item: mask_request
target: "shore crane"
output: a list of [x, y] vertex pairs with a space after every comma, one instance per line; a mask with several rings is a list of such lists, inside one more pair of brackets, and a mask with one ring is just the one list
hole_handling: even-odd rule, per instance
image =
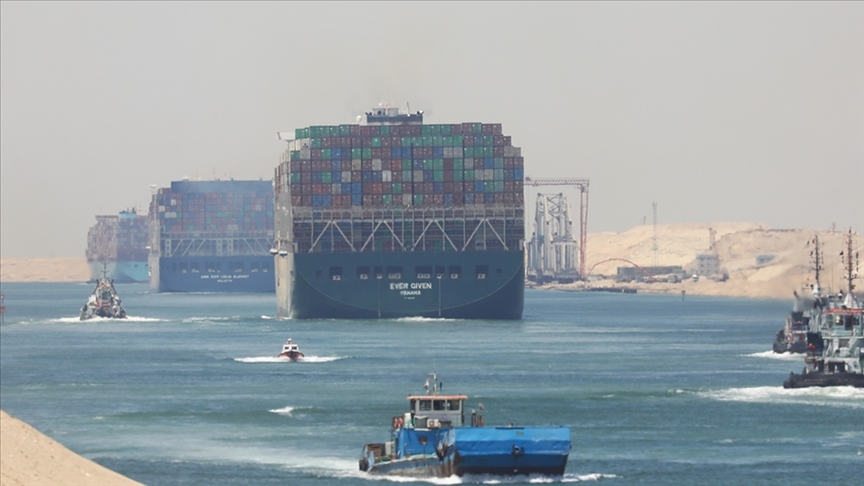
[[533, 179], [526, 176], [524, 180], [524, 186], [573, 186], [580, 192], [580, 213], [579, 236], [579, 272], [582, 279], [587, 278], [586, 261], [587, 220], [588, 206], [588, 199], [589, 179], [569, 179], [565, 178], [539, 179]]

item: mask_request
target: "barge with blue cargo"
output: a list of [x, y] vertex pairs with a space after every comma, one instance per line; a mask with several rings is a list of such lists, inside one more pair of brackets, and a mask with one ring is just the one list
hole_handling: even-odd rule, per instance
[[359, 469], [370, 474], [428, 478], [473, 475], [517, 476], [524, 475], [563, 476], [571, 448], [570, 429], [562, 426], [548, 427], [524, 427], [518, 426], [484, 427], [482, 413], [471, 410], [470, 422], [466, 422], [465, 395], [440, 395], [436, 377], [433, 373], [431, 387], [427, 379], [427, 395], [408, 395], [409, 411], [393, 417], [390, 440], [382, 443], [371, 443], [364, 445], [359, 462]]
[[403, 114], [397, 108], [381, 107], [366, 114], [366, 125], [313, 126], [295, 130], [274, 175], [275, 205], [275, 244], [273, 249], [278, 313], [281, 317], [308, 318], [372, 318], [431, 317], [477, 319], [521, 319], [524, 299], [524, 165], [520, 150], [503, 134], [501, 124], [475, 123], [424, 125], [422, 112]]
[[275, 292], [275, 286], [272, 256], [270, 252], [273, 239], [273, 193], [271, 181], [185, 181], [173, 181], [169, 187], [158, 189], [151, 199], [150, 241], [149, 250], [150, 290], [154, 292]]

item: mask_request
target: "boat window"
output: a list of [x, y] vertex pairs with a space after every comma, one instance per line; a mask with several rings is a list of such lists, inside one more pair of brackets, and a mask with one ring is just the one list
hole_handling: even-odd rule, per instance
[[260, 270], [260, 262], [251, 262], [250, 265], [250, 271], [253, 272], [259, 272]]
[[380, 266], [375, 266], [374, 268], [374, 272], [377, 279], [382, 279], [383, 277], [383, 268]]
[[444, 410], [445, 400], [434, 400], [433, 403], [433, 409], [437, 411], [441, 411]]
[[198, 262], [193, 262], [191, 263], [190, 264], [190, 269], [192, 273], [199, 273], [199, 266]]
[[451, 265], [448, 269], [449, 274], [451, 279], [457, 279], [460, 277], [461, 273], [461, 266], [455, 265]]
[[436, 266], [435, 268], [435, 272], [436, 278], [440, 279], [444, 277], [444, 271], [445, 267], [443, 266]]
[[421, 411], [427, 411], [431, 410], [431, 400], [423, 399], [424, 400], [419, 400], [419, 406], [418, 410]]
[[215, 273], [220, 271], [221, 270], [221, 266], [220, 262], [206, 262], [206, 271], [209, 273]]
[[476, 267], [475, 265], [475, 270], [476, 278], [479, 279], [485, 279], [488, 274], [489, 270], [488, 265], [477, 265]]
[[416, 411], [416, 403], [417, 401], [413, 399], [412, 399], [409, 401], [410, 405], [410, 411]]
[[415, 269], [417, 279], [431, 279], [432, 268], [431, 266], [416, 266]]
[[331, 280], [337, 281], [341, 280], [343, 269], [342, 267], [330, 267], [329, 272], [329, 273]]
[[390, 279], [398, 280], [402, 278], [402, 272], [403, 270], [401, 266], [387, 266], [386, 268], [387, 278]]
[[358, 279], [362, 280], [366, 280], [369, 278], [370, 268], [369, 266], [360, 266], [358, 267], [357, 268], [357, 275]]
[[460, 400], [449, 400], [449, 410], [455, 411], [459, 411], [461, 402]]

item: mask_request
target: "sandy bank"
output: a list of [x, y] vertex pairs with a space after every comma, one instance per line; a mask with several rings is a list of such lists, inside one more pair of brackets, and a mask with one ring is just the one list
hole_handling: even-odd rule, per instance
[[5, 258], [0, 261], [0, 282], [87, 282], [90, 278], [90, 271], [85, 257], [78, 258]]
[[132, 486], [141, 484], [80, 456], [23, 422], [0, 410], [0, 485], [5, 486]]

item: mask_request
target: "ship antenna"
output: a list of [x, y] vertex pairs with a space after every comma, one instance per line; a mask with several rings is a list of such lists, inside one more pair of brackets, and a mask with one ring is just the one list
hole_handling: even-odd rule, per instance
[[820, 272], [822, 268], [821, 257], [821, 253], [819, 247], [818, 233], [813, 239], [814, 245], [814, 249], [811, 253], [812, 261], [815, 274], [815, 282], [816, 286], [815, 291], [820, 291]]
[[[843, 258], [845, 265], [848, 293], [851, 296], [855, 287], [853, 282], [857, 275], [859, 263], [857, 251], [853, 257], [852, 248], [852, 231], [850, 227], [847, 236], [845, 256], [843, 251], [841, 251], [841, 257]], [[855, 271], [853, 274], [853, 264], [854, 263]]]

